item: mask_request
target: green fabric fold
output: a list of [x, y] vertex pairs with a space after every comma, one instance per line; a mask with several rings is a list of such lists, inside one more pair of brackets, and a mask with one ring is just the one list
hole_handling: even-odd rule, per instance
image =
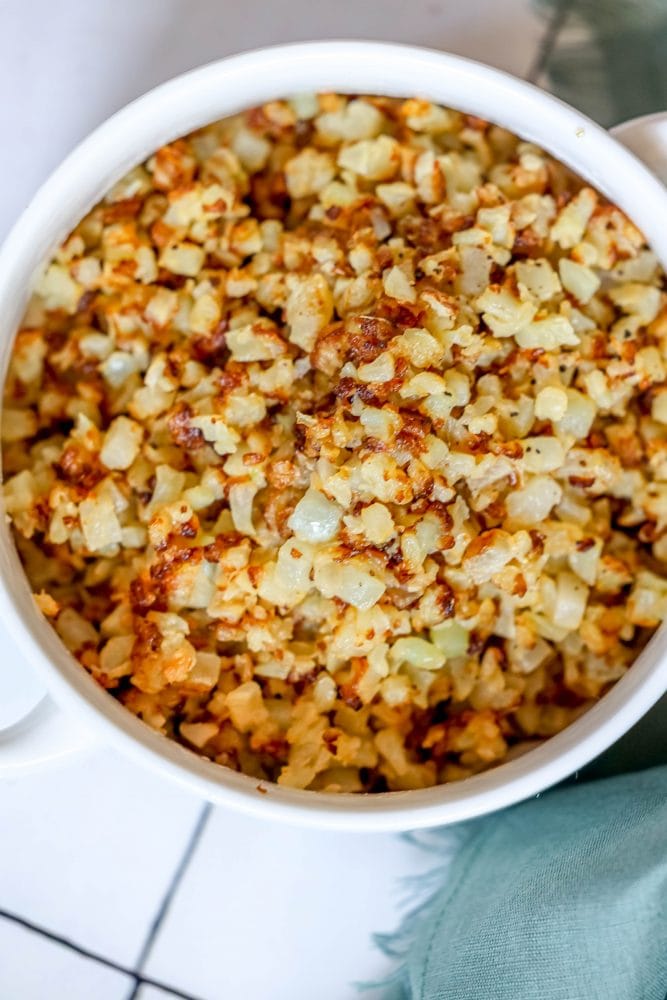
[[383, 996], [397, 1000], [478, 1000], [665, 1000], [667, 989], [667, 767], [662, 767], [556, 790], [540, 798], [468, 825], [469, 837], [450, 865], [445, 885], [407, 922], [403, 936], [405, 962]]

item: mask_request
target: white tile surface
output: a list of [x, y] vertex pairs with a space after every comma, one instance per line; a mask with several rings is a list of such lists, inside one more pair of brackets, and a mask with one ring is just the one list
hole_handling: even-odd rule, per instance
[[0, 792], [0, 828], [3, 834], [0, 856], [0, 907], [74, 940], [78, 944], [123, 964], [132, 965], [140, 951], [142, 942], [190, 835], [202, 804], [199, 800], [109, 752], [99, 751], [79, 760], [3, 783]]
[[241, 997], [245, 1000], [351, 1000], [359, 995], [350, 981], [378, 978], [386, 971], [389, 962], [371, 945], [371, 933], [395, 929], [402, 895], [401, 877], [431, 866], [434, 859], [394, 835], [347, 835], [272, 826], [217, 810], [213, 814], [144, 969], [146, 975], [209, 1000], [225, 997]]
[[36, 933], [0, 917], [0, 996], [5, 1000], [94, 1000], [125, 1000], [133, 986], [129, 977], [93, 960], [83, 957], [75, 952]]
[[0, 95], [0, 130], [5, 144], [0, 176], [3, 196], [0, 200], [0, 237], [40, 183], [79, 139], [120, 106], [156, 84], [180, 72], [232, 52], [278, 42], [333, 37], [357, 37], [419, 43], [479, 59], [523, 76], [531, 65], [544, 25], [527, 0], [389, 0], [128, 0], [92, 4], [88, 0], [23, 0], [19, 3], [0, 2]]

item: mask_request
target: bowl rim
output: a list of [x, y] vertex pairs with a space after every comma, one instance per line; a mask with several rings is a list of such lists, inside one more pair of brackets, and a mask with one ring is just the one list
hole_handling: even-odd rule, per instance
[[[667, 269], [667, 240], [654, 199], [667, 204], [667, 191], [647, 168], [606, 131], [563, 102], [528, 83], [479, 62], [426, 48], [391, 43], [345, 40], [271, 46], [220, 59], [167, 81], [121, 109], [84, 139], [43, 184], [0, 248], [0, 350], [4, 352], [0, 368], [3, 382], [10, 348], [35, 275], [58, 243], [113, 182], [161, 144], [206, 123], [269, 99], [307, 90], [420, 96], [486, 117], [539, 144], [573, 168], [638, 221]], [[58, 703], [128, 755], [213, 800], [257, 816], [311, 826], [355, 830], [397, 830], [448, 824], [482, 815], [540, 793], [589, 762], [631, 727], [667, 689], [667, 626], [661, 626], [625, 676], [581, 718], [527, 754], [463, 781], [427, 789], [365, 795], [306, 792], [258, 781], [206, 760], [154, 731], [110, 697], [74, 659], [36, 609], [4, 518], [0, 535], [0, 617], [25, 657], [39, 669]]]

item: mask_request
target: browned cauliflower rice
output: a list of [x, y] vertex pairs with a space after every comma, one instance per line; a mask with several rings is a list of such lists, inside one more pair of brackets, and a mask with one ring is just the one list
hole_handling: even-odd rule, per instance
[[427, 102], [324, 94], [273, 102], [170, 143], [126, 176], [69, 236], [45, 271], [16, 340], [4, 394], [3, 451], [5, 505], [37, 603], [84, 669], [148, 725], [223, 765], [295, 788], [354, 792], [420, 788], [469, 776], [566, 727], [621, 677], [667, 610], [667, 313], [664, 276], [642, 235], [625, 216], [544, 152], [489, 123]]

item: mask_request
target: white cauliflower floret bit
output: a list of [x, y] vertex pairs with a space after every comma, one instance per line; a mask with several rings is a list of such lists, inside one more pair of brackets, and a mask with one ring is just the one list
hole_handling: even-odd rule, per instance
[[554, 386], [547, 386], [540, 390], [536, 397], [535, 404], [535, 414], [538, 419], [543, 420], [559, 421], [563, 418], [567, 410], [568, 404], [568, 397], [566, 392], [562, 387]]
[[87, 548], [92, 552], [100, 552], [120, 543], [122, 539], [122, 530], [112, 501], [108, 495], [100, 495], [84, 499], [79, 506], [79, 517], [82, 531]]
[[553, 507], [560, 502], [562, 495], [562, 489], [551, 477], [543, 475], [536, 475], [529, 480], [523, 488], [511, 492], [506, 499], [507, 516], [512, 525], [518, 527], [524, 527], [538, 524], [547, 518]]
[[314, 577], [315, 585], [324, 597], [331, 598], [336, 597], [361, 610], [371, 609], [382, 596], [385, 590], [385, 584], [370, 572], [363, 563], [358, 560], [343, 562], [330, 561], [325, 557], [315, 562]]
[[338, 156], [338, 165], [359, 175], [368, 180], [379, 181], [386, 180], [394, 176], [397, 171], [400, 160], [400, 153], [397, 141], [388, 135], [381, 135], [374, 139], [364, 139], [342, 148]]
[[289, 293], [285, 309], [285, 318], [289, 328], [289, 340], [305, 351], [311, 351], [318, 335], [331, 320], [333, 315], [333, 297], [326, 279], [320, 274], [316, 273], [306, 277], [290, 276], [288, 282]]
[[161, 253], [159, 261], [160, 265], [173, 273], [189, 277], [196, 277], [202, 268], [205, 260], [205, 251], [201, 246], [188, 242], [166, 247]]
[[309, 149], [303, 149], [285, 164], [285, 178], [288, 191], [292, 198], [301, 198], [315, 195], [325, 187], [333, 178], [335, 174], [335, 167], [332, 158], [329, 154]]
[[551, 230], [551, 237], [562, 249], [570, 249], [580, 242], [584, 235], [586, 228], [598, 201], [598, 196], [592, 189], [585, 187], [570, 201], [561, 210]]
[[238, 433], [228, 426], [224, 419], [217, 415], [201, 415], [191, 417], [190, 422], [192, 427], [201, 431], [206, 441], [210, 442], [217, 454], [222, 455], [234, 453], [241, 439]]
[[318, 132], [329, 141], [338, 141], [343, 140], [352, 141], [372, 138], [381, 130], [383, 119], [381, 112], [366, 100], [359, 99], [347, 102], [341, 109], [323, 113], [316, 118], [315, 122]]
[[601, 281], [597, 274], [590, 268], [568, 258], [561, 258], [559, 262], [559, 272], [563, 287], [573, 295], [582, 304], [588, 303], [600, 286]]
[[123, 416], [118, 416], [110, 425], [105, 435], [100, 455], [101, 462], [109, 469], [124, 470], [131, 466], [140, 450], [144, 432], [140, 424]]

